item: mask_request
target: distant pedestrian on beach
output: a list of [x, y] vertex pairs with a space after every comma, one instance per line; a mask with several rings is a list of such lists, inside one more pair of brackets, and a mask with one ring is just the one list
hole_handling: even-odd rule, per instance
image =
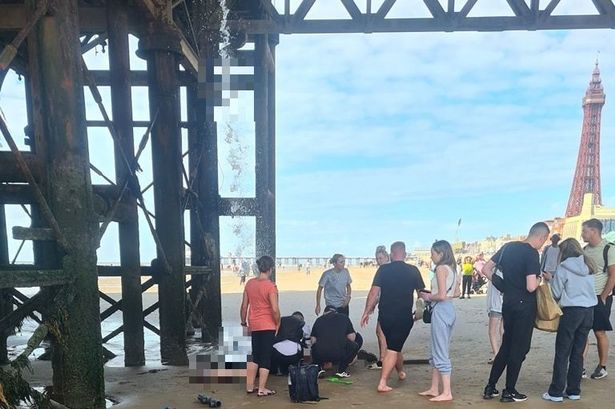
[[527, 237], [524, 241], [517, 241], [508, 243], [498, 250], [494, 256], [488, 261], [483, 269], [483, 274], [491, 281], [497, 263], [502, 270], [504, 286], [502, 312], [504, 323], [504, 331], [502, 344], [494, 360], [488, 382], [483, 393], [484, 399], [491, 399], [499, 395], [496, 384], [506, 368], [506, 387], [502, 392], [500, 402], [517, 402], [526, 400], [527, 396], [518, 392], [516, 386], [522, 364], [530, 348], [536, 313], [537, 304], [535, 291], [538, 286], [538, 281], [541, 271], [538, 249], [542, 248], [550, 232], [548, 226], [542, 221], [532, 226]]
[[[459, 282], [456, 271], [456, 263], [451, 245], [448, 241], [440, 240], [432, 244], [431, 253], [432, 262], [436, 265], [434, 277], [431, 282], [431, 293], [425, 292], [420, 293], [420, 297], [426, 302], [431, 303], [432, 307], [430, 356], [430, 363], [432, 367], [432, 374], [431, 387], [419, 395], [431, 397], [430, 401], [436, 402], [449, 401], [453, 399], [451, 388], [451, 378], [452, 366], [449, 353], [450, 349], [450, 342], [456, 319], [456, 314], [452, 299], [459, 295]], [[443, 390], [440, 392], [440, 385]]]
[[[379, 360], [376, 362], [369, 365], [367, 369], [381, 369], [383, 360], [387, 349], [386, 340], [381, 328], [379, 321], [378, 320], [376, 327], [376, 333], [378, 342], [379, 350]], [[390, 262], [390, 258], [385, 246], [380, 244], [376, 249], [375, 254], [375, 259], [378, 266], [381, 266]]]
[[[262, 256], [257, 261], [259, 275], [246, 283], [244, 290], [240, 313], [242, 327], [246, 325], [251, 333], [252, 353], [252, 362], [247, 362], [247, 376], [246, 387], [247, 393], [257, 392], [257, 396], [268, 396], [277, 393], [267, 388], [266, 384], [271, 367], [271, 358], [275, 335], [280, 325], [280, 312], [278, 302], [278, 294], [277, 287], [270, 279], [275, 263], [270, 256]], [[259, 377], [259, 383], [257, 391], [254, 385], [257, 372]]]
[[581, 382], [583, 370], [583, 355], [589, 332], [593, 325], [594, 306], [598, 303], [594, 292], [595, 284], [594, 274], [596, 269], [595, 265], [589, 257], [584, 255], [583, 250], [577, 240], [570, 238], [565, 240], [559, 245], [561, 262], [557, 268], [554, 277], [551, 281], [551, 287], [554, 299], [559, 301], [563, 314], [560, 318], [555, 344], [555, 353], [551, 385], [547, 392], [543, 394], [543, 399], [562, 403], [565, 394], [570, 400], [578, 400], [581, 396]]
[[412, 309], [414, 302], [414, 294], [425, 287], [423, 280], [419, 271], [415, 266], [405, 263], [406, 255], [405, 244], [400, 241], [392, 244], [390, 256], [392, 262], [380, 266], [375, 276], [367, 298], [360, 325], [364, 328], [378, 303], [379, 309], [378, 320], [386, 340], [387, 350], [382, 363], [381, 376], [377, 388], [378, 392], [388, 392], [393, 389], [387, 385], [389, 375], [394, 367], [397, 371], [399, 380], [406, 380], [406, 374], [403, 369], [403, 357], [402, 352], [403, 346], [413, 326]]
[[560, 261], [560, 249], [558, 245], [560, 238], [559, 234], [556, 233], [551, 236], [551, 245], [545, 247], [542, 253], [541, 258], [541, 267], [543, 276], [547, 281], [551, 280], [551, 279], [557, 268]]
[[474, 271], [474, 267], [472, 257], [466, 256], [463, 263], [462, 268], [463, 275], [462, 290], [461, 299], [465, 299], [465, 295], [467, 292], [467, 298], [470, 299], [470, 295], [472, 287], [472, 283]]
[[240, 277], [240, 285], [241, 285], [245, 284], [246, 280], [247, 275], [248, 276], [251, 269], [250, 264], [247, 260], [243, 259], [242, 260], [240, 264], [240, 269], [239, 273]]
[[349, 303], [351, 299], [351, 286], [352, 280], [349, 272], [345, 267], [345, 257], [341, 254], [334, 254], [330, 260], [330, 264], [334, 267], [324, 272], [319, 281], [316, 297], [316, 304], [315, 313], [319, 316], [321, 309], [321, 297], [324, 289], [325, 306], [334, 306], [339, 313], [349, 316]]

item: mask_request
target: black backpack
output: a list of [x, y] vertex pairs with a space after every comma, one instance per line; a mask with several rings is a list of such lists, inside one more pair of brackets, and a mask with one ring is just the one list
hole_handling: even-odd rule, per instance
[[318, 380], [319, 366], [314, 364], [300, 364], [298, 365], [289, 365], [289, 390], [290, 400], [293, 402], [319, 401], [323, 398], [319, 397]]
[[[615, 245], [614, 243], [607, 243], [603, 251], [604, 266], [603, 271], [608, 274], [608, 256], [609, 248]], [[612, 295], [615, 295], [615, 287], [612, 292]]]

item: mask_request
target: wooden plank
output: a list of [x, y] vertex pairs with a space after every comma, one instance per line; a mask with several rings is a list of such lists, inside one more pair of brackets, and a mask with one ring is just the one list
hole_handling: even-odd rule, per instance
[[[0, 182], [17, 183], [29, 182], [27, 179], [19, 168], [15, 157], [12, 152], [6, 151], [0, 151]], [[40, 162], [35, 154], [28, 152], [21, 152], [22, 157], [33, 175], [35, 180], [39, 181], [42, 173]]]
[[33, 228], [17, 226], [12, 227], [12, 234], [14, 239], [19, 240], [31, 240], [50, 241], [55, 240], [55, 236], [52, 229], [48, 228]]
[[10, 270], [2, 268], [0, 271], [0, 288], [25, 287], [41, 287], [59, 285], [63, 285], [72, 282], [73, 276], [63, 270]]

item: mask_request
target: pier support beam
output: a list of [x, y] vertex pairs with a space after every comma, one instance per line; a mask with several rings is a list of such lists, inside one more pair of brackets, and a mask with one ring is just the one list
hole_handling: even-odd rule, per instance
[[182, 168], [179, 91], [177, 79], [181, 50], [179, 36], [166, 25], [157, 20], [150, 23], [147, 35], [139, 40], [139, 54], [147, 59], [149, 80], [150, 118], [158, 117], [152, 129], [151, 142], [152, 150], [156, 228], [162, 247], [157, 249], [157, 256], [163, 267], [165, 257], [170, 271], [164, 268], [159, 281], [161, 352], [162, 363], [172, 365], [187, 365], [188, 361], [186, 352], [185, 331], [186, 316], [185, 309], [184, 239], [182, 197]]
[[[0, 270], [9, 264], [8, 241], [8, 235], [6, 221], [5, 206], [0, 204]], [[0, 317], [3, 317], [13, 311], [13, 305], [11, 301], [12, 297], [10, 293], [10, 289], [0, 289]], [[0, 364], [4, 364], [8, 363], [7, 338], [9, 333], [0, 332]]]
[[269, 35], [255, 35], [255, 58], [254, 73], [255, 77], [254, 102], [255, 142], [255, 174], [256, 179], [255, 183], [257, 207], [256, 224], [256, 258], [267, 254], [275, 259], [276, 254], [275, 233], [275, 132], [274, 128], [275, 120], [275, 76], [273, 54], [270, 46]]
[[[132, 105], [130, 75], [130, 55], [128, 39], [129, 32], [127, 3], [122, 0], [108, 0], [107, 5], [107, 14], [111, 92], [113, 121], [118, 137], [115, 148], [115, 162], [116, 184], [122, 187], [131, 176], [131, 172], [124, 160], [124, 156], [131, 162], [134, 158], [134, 138], [132, 124]], [[124, 348], [124, 366], [141, 366], [145, 364], [144, 346], [143, 309], [141, 286], [138, 213], [135, 192], [125, 197], [126, 212], [131, 214], [127, 221], [118, 223], [120, 258], [122, 270], [121, 284], [122, 288], [122, 304]]]
[[[191, 168], [198, 155], [202, 155], [197, 168], [196, 180], [193, 188], [198, 194], [198, 204], [191, 207], [192, 243], [193, 265], [202, 264], [211, 266], [211, 272], [208, 278], [203, 282], [204, 296], [200, 304], [200, 310], [203, 314], [205, 328], [202, 328], [202, 341], [211, 342], [218, 340], [218, 332], [222, 325], [220, 274], [220, 223], [218, 165], [217, 125], [214, 118], [214, 109], [217, 93], [215, 89], [214, 73], [215, 59], [219, 58], [218, 45], [206, 39], [201, 46], [201, 58], [199, 62], [199, 71], [202, 79], [189, 93], [189, 105], [194, 106], [191, 110], [195, 120], [196, 126], [189, 137], [191, 153], [190, 159]], [[194, 208], [198, 208], [198, 214], [194, 212]]]
[[[67, 406], [77, 409], [97, 409], [105, 407], [104, 384], [96, 263], [96, 250], [98, 231], [92, 198], [84, 103], [77, 0], [53, 1], [53, 12], [41, 19], [28, 39], [30, 61], [37, 60], [36, 64], [30, 67], [30, 75], [37, 78], [35, 83], [41, 86], [39, 95], [35, 97], [33, 109], [47, 144], [45, 161], [48, 178], [48, 194], [46, 199], [64, 237], [66, 247], [62, 259], [62, 269], [75, 278], [63, 302], [63, 311], [58, 313], [59, 335], [54, 340], [53, 358], [54, 382], [54, 394], [60, 397]], [[29, 0], [30, 11], [35, 9], [38, 1]]]

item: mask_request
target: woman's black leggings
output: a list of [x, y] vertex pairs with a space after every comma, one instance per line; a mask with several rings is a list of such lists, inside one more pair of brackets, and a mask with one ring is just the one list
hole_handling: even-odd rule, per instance
[[254, 331], [251, 333], [252, 355], [252, 362], [256, 364], [261, 368], [270, 370], [271, 366], [271, 357], [275, 334], [275, 330], [265, 330], [261, 331]]

